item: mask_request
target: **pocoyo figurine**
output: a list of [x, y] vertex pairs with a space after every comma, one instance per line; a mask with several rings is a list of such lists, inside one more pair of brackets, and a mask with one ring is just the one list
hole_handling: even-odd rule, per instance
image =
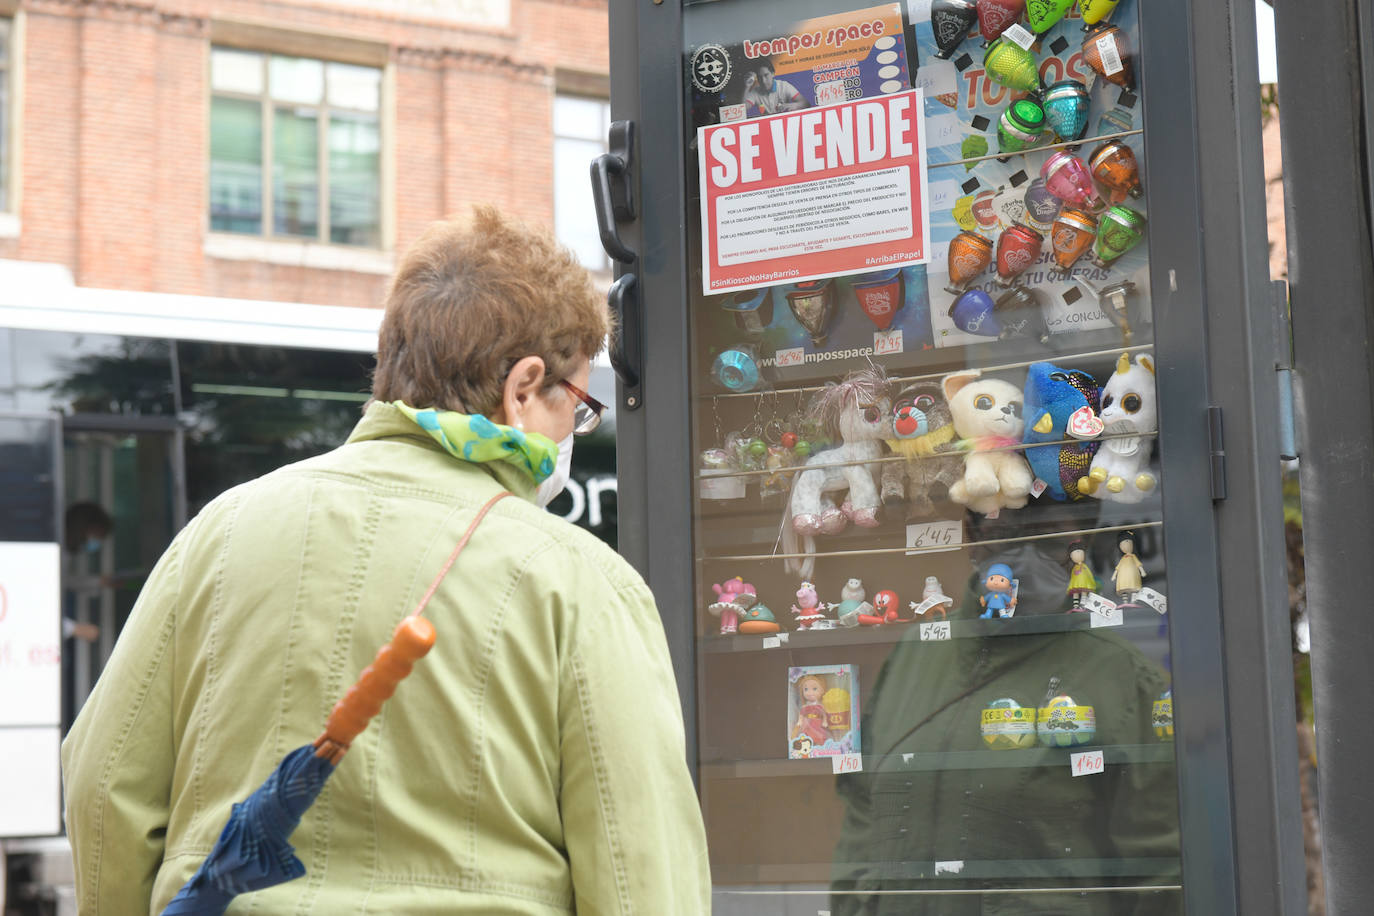
[[1082, 596], [1098, 590], [1099, 584], [1086, 561], [1086, 544], [1082, 539], [1076, 539], [1069, 544], [1068, 556], [1072, 565], [1066, 593], [1072, 598], [1072, 611], [1081, 611]]
[[993, 617], [1006, 618], [1013, 616], [1017, 601], [1013, 581], [1013, 572], [1007, 564], [995, 563], [988, 568], [984, 583], [984, 593], [979, 602], [986, 610], [980, 615], [980, 619], [988, 619]]
[[1112, 578], [1115, 585], [1120, 604], [1130, 604], [1134, 596], [1142, 587], [1142, 581], [1145, 576], [1144, 566], [1135, 554], [1135, 531], [1127, 529], [1120, 532], [1118, 536], [1118, 547], [1123, 555], [1115, 567]]
[[794, 724], [791, 735], [793, 740], [803, 734], [810, 738], [814, 746], [823, 745], [830, 737], [827, 722], [826, 712], [822, 702], [827, 686], [824, 679], [818, 675], [805, 675], [797, 683], [797, 687], [800, 708], [797, 720]]
[[841, 626], [852, 627], [860, 625], [863, 618], [875, 616], [873, 606], [865, 600], [866, 596], [861, 580], [854, 578], [849, 578], [841, 591], [841, 602], [829, 605]]
[[802, 581], [796, 593], [796, 602], [791, 608], [792, 614], [796, 616], [799, 629], [810, 629], [815, 622], [825, 619], [825, 607], [820, 601], [814, 585], [808, 581]]
[[723, 636], [738, 632], [739, 614], [754, 605], [757, 600], [756, 590], [754, 586], [743, 581], [742, 577], [737, 576], [721, 584], [713, 584], [712, 588], [717, 596], [717, 600], [708, 606], [708, 612], [721, 619], [720, 632]]

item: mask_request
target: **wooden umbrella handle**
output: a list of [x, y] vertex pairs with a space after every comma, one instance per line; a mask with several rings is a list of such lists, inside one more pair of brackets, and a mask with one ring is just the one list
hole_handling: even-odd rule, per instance
[[332, 763], [337, 764], [354, 739], [380, 710], [383, 702], [391, 697], [400, 681], [412, 672], [414, 663], [425, 655], [435, 643], [436, 635], [433, 624], [425, 618], [413, 614], [402, 620], [394, 632], [391, 640], [379, 650], [372, 663], [364, 669], [358, 680], [334, 706], [323, 733], [314, 743], [317, 757], [329, 757]]

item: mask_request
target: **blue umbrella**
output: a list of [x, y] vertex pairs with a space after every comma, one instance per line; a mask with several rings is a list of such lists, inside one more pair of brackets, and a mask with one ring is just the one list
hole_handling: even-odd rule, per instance
[[336, 766], [329, 758], [316, 756], [315, 746], [305, 745], [288, 754], [262, 785], [243, 802], [235, 804], [214, 848], [193, 876], [163, 911], [163, 916], [219, 916], [235, 896], [279, 884], [302, 876], [306, 872], [288, 839]]
[[290, 752], [262, 785], [243, 802], [233, 805], [230, 817], [206, 860], [163, 911], [163, 916], [221, 916], [235, 896], [280, 884], [304, 876], [305, 870], [288, 839], [352, 743], [412, 669], [413, 663], [430, 651], [436, 637], [432, 623], [420, 616], [480, 521], [495, 503], [510, 493], [503, 491], [482, 506], [413, 612], [398, 624], [392, 637], [332, 710], [323, 734], [312, 743]]

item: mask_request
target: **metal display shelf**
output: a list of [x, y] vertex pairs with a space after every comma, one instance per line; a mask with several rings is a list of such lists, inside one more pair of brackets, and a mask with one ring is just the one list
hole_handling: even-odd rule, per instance
[[[937, 617], [932, 620], [911, 621], [873, 626], [816, 630], [797, 630], [768, 635], [733, 634], [709, 637], [704, 640], [702, 650], [706, 654], [792, 650], [826, 649], [841, 646], [882, 645], [919, 639], [920, 624], [946, 622]], [[1024, 615], [1003, 619], [949, 619], [949, 639], [1019, 636], [1092, 629], [1092, 614], [1085, 612], [1063, 612]], [[1148, 608], [1129, 608], [1122, 611], [1123, 622], [1116, 626], [1098, 624], [1096, 628], [1120, 631], [1153, 631], [1158, 628], [1160, 615]]]
[[[903, 753], [863, 756], [863, 772], [870, 772], [881, 768], [885, 771], [925, 772], [947, 770], [1014, 769], [1064, 767], [1067, 775], [1070, 753], [1102, 750], [1105, 767], [1126, 764], [1172, 764], [1176, 761], [1173, 742], [1162, 740], [1156, 744], [1103, 746], [1091, 745], [1057, 748], [1042, 747], [1023, 749]], [[833, 775], [833, 757], [792, 760], [782, 759], [705, 762], [700, 766], [703, 779], [767, 778]]]

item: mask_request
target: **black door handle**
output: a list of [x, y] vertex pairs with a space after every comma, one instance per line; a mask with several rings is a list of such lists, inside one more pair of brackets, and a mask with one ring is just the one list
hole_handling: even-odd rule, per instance
[[634, 124], [630, 121], [617, 121], [612, 123], [608, 139], [608, 152], [597, 157], [592, 161], [590, 170], [594, 205], [600, 238], [604, 249], [610, 257], [622, 263], [631, 264], [636, 260], [636, 254], [625, 245], [618, 232], [618, 222], [635, 219], [635, 211], [631, 175], [634, 141]]
[[616, 320], [617, 330], [609, 355], [612, 366], [623, 386], [623, 405], [628, 410], [637, 409], [642, 403], [641, 383], [642, 349], [641, 313], [637, 287], [637, 276], [632, 273], [623, 273], [612, 285], [608, 291], [608, 304]]

